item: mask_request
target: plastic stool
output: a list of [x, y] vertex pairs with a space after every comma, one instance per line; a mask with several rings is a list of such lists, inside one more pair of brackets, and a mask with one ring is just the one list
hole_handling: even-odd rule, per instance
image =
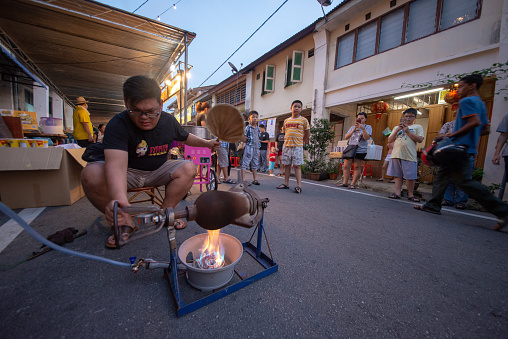
[[367, 177], [368, 176], [372, 177], [372, 166], [370, 164], [366, 164], [364, 167], [363, 173], [363, 177]]
[[240, 165], [240, 158], [238, 157], [230, 157], [231, 166], [234, 167], [239, 167]]

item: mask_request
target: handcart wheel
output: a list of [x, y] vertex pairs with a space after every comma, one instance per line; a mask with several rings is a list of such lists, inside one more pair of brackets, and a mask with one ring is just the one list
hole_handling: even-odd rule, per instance
[[207, 184], [206, 185], [207, 191], [217, 190], [218, 186], [218, 181], [217, 176], [214, 170], [212, 169], [210, 169], [209, 179], [209, 183]]

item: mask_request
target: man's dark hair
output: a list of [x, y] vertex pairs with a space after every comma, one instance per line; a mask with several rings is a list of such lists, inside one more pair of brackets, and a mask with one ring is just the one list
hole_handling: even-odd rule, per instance
[[261, 128], [265, 128], [265, 125], [264, 124], [260, 124], [259, 127]]
[[408, 108], [410, 109], [406, 109], [403, 113], [403, 115], [406, 114], [413, 114], [416, 118], [417, 114], [417, 110], [414, 108]]
[[103, 124], [99, 124], [98, 127], [99, 130], [105, 125]]
[[463, 81], [470, 85], [472, 84], [476, 84], [476, 90], [480, 90], [479, 89], [483, 83], [483, 77], [479, 74], [471, 74], [461, 78], [459, 81]]
[[155, 99], [161, 104], [161, 90], [159, 86], [155, 80], [145, 76], [141, 75], [137, 75], [129, 78], [124, 82], [123, 89], [123, 94], [125, 98], [127, 103], [131, 105], [135, 105], [143, 100], [148, 99]]
[[367, 118], [367, 114], [365, 112], [361, 112], [357, 114], [357, 118], [359, 115], [363, 115], [365, 118], [366, 120]]
[[302, 101], [298, 100], [294, 100], [291, 105], [290, 107], [291, 107], [296, 103], [300, 103], [300, 104], [303, 108], [303, 104]]
[[250, 111], [249, 116], [249, 117], [254, 114], [258, 116], [259, 116], [259, 113], [256, 111]]

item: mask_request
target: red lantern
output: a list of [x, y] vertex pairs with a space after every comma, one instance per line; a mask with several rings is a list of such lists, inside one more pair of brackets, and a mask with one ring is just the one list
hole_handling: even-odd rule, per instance
[[389, 105], [386, 103], [382, 101], [378, 101], [380, 102], [374, 103], [371, 107], [371, 112], [375, 113], [375, 119], [378, 120], [382, 118], [382, 113], [386, 113], [389, 109]]

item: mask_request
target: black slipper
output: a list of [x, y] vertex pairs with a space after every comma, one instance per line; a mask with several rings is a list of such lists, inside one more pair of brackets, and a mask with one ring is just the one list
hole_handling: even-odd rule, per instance
[[287, 185], [283, 184], [280, 185], [275, 188], [280, 189], [289, 189], [289, 187]]
[[301, 187], [298, 186], [294, 188], [295, 193], [296, 193], [300, 194], [302, 191]]
[[393, 199], [401, 199], [401, 198], [400, 196], [395, 194], [392, 194], [388, 196], [388, 198]]
[[260, 183], [256, 180], [255, 180], [250, 184], [253, 185], [260, 185]]

